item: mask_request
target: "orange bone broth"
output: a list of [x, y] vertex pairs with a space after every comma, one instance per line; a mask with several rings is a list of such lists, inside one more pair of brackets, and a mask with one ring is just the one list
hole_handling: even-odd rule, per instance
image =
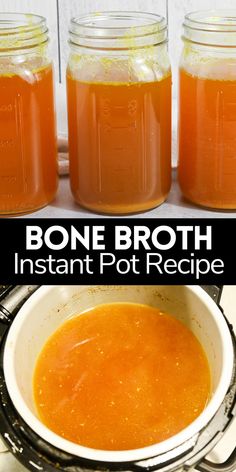
[[162, 441], [177, 433], [191, 423], [203, 410], [209, 398], [210, 392], [210, 376], [208, 363], [200, 343], [187, 327], [170, 315], [150, 306], [125, 303], [117, 303], [98, 306], [65, 322], [47, 341], [37, 361], [33, 382], [35, 402], [39, 417], [46, 426], [62, 437], [75, 443], [92, 448], [106, 450], [125, 450], [143, 447]]
[[54, 198], [57, 186], [57, 161], [55, 120], [53, 90], [53, 79], [52, 66], [34, 71], [25, 71], [20, 75], [0, 75], [0, 213], [15, 213], [29, 211], [42, 207]]
[[186, 197], [197, 204], [213, 208], [228, 209], [236, 208], [236, 80], [223, 80], [198, 77], [190, 74], [182, 69], [180, 73], [180, 103], [179, 126], [179, 178], [181, 189]]
[[96, 211], [116, 213], [126, 213], [143, 210], [154, 207], [164, 201], [170, 189], [171, 155], [171, 77], [168, 76], [159, 81], [147, 83], [88, 83], [74, 80], [68, 72], [67, 80], [70, 169], [71, 187], [75, 200], [83, 206]]

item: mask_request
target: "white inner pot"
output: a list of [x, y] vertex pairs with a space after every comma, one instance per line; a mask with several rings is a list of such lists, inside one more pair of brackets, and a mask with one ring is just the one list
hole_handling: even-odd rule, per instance
[[[227, 392], [232, 376], [234, 356], [232, 341], [230, 332], [220, 310], [210, 297], [198, 286], [48, 286], [43, 286], [36, 291], [26, 302], [20, 310], [11, 327], [7, 338], [4, 354], [4, 373], [9, 394], [16, 409], [28, 425], [41, 437], [54, 446], [73, 455], [97, 461], [117, 462], [138, 460], [156, 456], [179, 446], [190, 439], [204, 428], [212, 418], [220, 406]], [[199, 340], [205, 351], [210, 366], [212, 382], [212, 396], [205, 409], [196, 420], [179, 433], [166, 440], [154, 445], [129, 451], [103, 451], [81, 446], [66, 440], [49, 430], [38, 418], [33, 399], [33, 374], [37, 358], [49, 336], [67, 319], [100, 303], [129, 302], [147, 304], [168, 312], [188, 326]], [[199, 368], [196, 364], [196, 376]]]

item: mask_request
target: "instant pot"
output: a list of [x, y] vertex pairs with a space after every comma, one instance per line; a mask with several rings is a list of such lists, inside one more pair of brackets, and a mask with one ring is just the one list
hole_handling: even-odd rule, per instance
[[[213, 472], [218, 471], [233, 472], [236, 467], [236, 448], [224, 463], [215, 464], [204, 458], [220, 440], [236, 414], [236, 339], [233, 330], [220, 306], [220, 300], [222, 287], [218, 286], [56, 286], [1, 286], [0, 291], [0, 434], [5, 444], [15, 457], [30, 471], [55, 472], [59, 471], [78, 472], [83, 470], [132, 471], [181, 471], [195, 468], [203, 472]], [[187, 323], [203, 345], [207, 355], [212, 375], [213, 389], [212, 397], [205, 409], [193, 423], [176, 435], [158, 444], [131, 451], [98, 451], [74, 444], [56, 435], [40, 422], [35, 412], [32, 397], [32, 374], [36, 358], [46, 340], [68, 316], [100, 303], [108, 303], [113, 301], [145, 303], [160, 307]]]

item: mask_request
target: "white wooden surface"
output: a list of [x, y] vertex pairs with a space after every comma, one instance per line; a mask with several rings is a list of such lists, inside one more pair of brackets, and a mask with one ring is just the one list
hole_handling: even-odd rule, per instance
[[92, 11], [113, 10], [122, 10], [147, 11], [160, 14], [166, 17], [167, 13], [167, 0], [0, 0], [0, 11], [35, 13], [46, 17], [50, 33], [50, 43], [51, 53], [54, 61], [57, 81], [64, 83], [65, 79], [65, 71], [68, 54], [68, 29], [70, 21], [72, 17], [84, 14]]
[[182, 47], [181, 34], [182, 36], [182, 25], [184, 17], [186, 14], [193, 11], [211, 9], [227, 9], [234, 8], [236, 11], [236, 0], [167, 0], [168, 4], [169, 33], [169, 48], [172, 66], [173, 76], [173, 93], [175, 98], [177, 96], [178, 82], [178, 65]]
[[54, 61], [57, 81], [59, 77], [58, 50], [58, 33], [57, 10], [57, 0], [0, 0], [0, 12], [11, 12], [34, 13], [46, 17], [48, 26], [50, 33], [50, 51]]
[[157, 13], [166, 16], [166, 0], [59, 0], [60, 31], [61, 43], [62, 44], [61, 51], [61, 71], [62, 81], [64, 80], [68, 51], [67, 41], [68, 37], [68, 28], [71, 18], [94, 11], [124, 10], [126, 11], [130, 10], [135, 11], [148, 11], [152, 13]]
[[188, 12], [201, 9], [220, 8], [236, 8], [236, 0], [132, 0], [0, 0], [0, 11], [18, 11], [35, 13], [40, 14], [46, 17], [50, 31], [52, 57], [54, 59], [57, 81], [65, 82], [65, 70], [68, 54], [68, 29], [70, 18], [76, 16], [93, 11], [110, 10], [126, 10], [147, 11], [163, 15], [168, 18], [169, 28], [169, 36], [170, 40], [169, 47], [173, 71], [173, 85], [174, 95], [176, 98], [177, 92], [177, 71], [179, 58], [181, 50], [181, 32], [184, 15]]
[[[111, 10], [125, 10], [148, 11], [161, 14], [168, 17], [169, 23], [170, 51], [173, 66], [175, 73], [181, 48], [181, 26], [184, 15], [188, 12], [199, 9], [216, 8], [236, 8], [236, 0], [135, 0], [0, 0], [0, 11], [18, 11], [35, 13], [43, 15], [47, 18], [50, 31], [51, 43], [51, 47], [57, 71], [57, 78], [59, 78], [59, 67], [58, 52], [59, 52], [62, 65], [61, 80], [64, 81], [64, 73], [68, 50], [67, 43], [69, 21], [71, 17], [92, 11]], [[60, 38], [60, 45], [58, 45], [58, 38]]]
[[[190, 218], [192, 219], [197, 218], [236, 218], [236, 211], [213, 211], [201, 208], [186, 201], [182, 196], [176, 180], [175, 170], [173, 173], [173, 180], [171, 190], [165, 203], [154, 209], [143, 213], [118, 217], [124, 220], [130, 221], [134, 218], [138, 218], [143, 221], [146, 218], [152, 218], [157, 221], [161, 218], [165, 218], [169, 220], [172, 218], [177, 218], [181, 219]], [[60, 178], [60, 179], [58, 192], [56, 198], [50, 205], [27, 216], [31, 219], [40, 218], [73, 218], [77, 219], [86, 218], [95, 218], [97, 219], [104, 218], [104, 216], [96, 213], [87, 211], [75, 203], [71, 193], [69, 179], [65, 177]], [[25, 218], [25, 216], [21, 216], [17, 218]]]

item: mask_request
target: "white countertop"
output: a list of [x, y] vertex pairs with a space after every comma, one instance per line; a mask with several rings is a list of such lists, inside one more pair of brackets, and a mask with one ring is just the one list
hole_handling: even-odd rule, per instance
[[[236, 419], [231, 425], [228, 430], [225, 434], [223, 438], [209, 455], [209, 459], [215, 462], [223, 461], [229, 456], [236, 444]], [[224, 309], [225, 313], [229, 320], [233, 325], [236, 331], [236, 286], [225, 286], [222, 295], [221, 304]], [[0, 443], [0, 472], [26, 472], [26, 469], [19, 464], [11, 454], [5, 451], [5, 447]]]
[[[170, 193], [165, 203], [150, 211], [133, 215], [122, 216], [121, 218], [169, 218], [167, 219], [176, 218], [225, 218], [236, 217], [236, 211], [214, 211], [201, 208], [186, 201], [182, 196], [176, 181], [176, 172], [174, 169], [173, 174], [173, 181]], [[83, 218], [100, 218], [105, 216], [90, 212], [82, 208], [74, 202], [70, 189], [69, 178], [67, 177], [61, 177], [59, 183], [59, 188], [56, 199], [51, 204], [44, 208], [31, 214], [22, 216], [21, 218], [29, 217], [30, 218]]]

